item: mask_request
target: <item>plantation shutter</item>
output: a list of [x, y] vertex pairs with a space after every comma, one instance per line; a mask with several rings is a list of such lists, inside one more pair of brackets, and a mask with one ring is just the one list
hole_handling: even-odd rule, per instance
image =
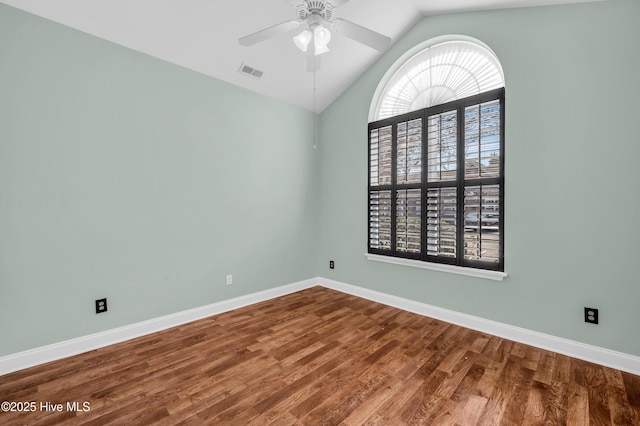
[[391, 235], [392, 201], [390, 188], [392, 180], [392, 125], [370, 130], [369, 159], [369, 183], [370, 187], [369, 196], [369, 249], [391, 252]]
[[368, 252], [372, 253], [493, 270], [503, 270], [504, 218], [503, 202], [504, 198], [504, 88], [377, 122], [369, 124], [369, 225]]

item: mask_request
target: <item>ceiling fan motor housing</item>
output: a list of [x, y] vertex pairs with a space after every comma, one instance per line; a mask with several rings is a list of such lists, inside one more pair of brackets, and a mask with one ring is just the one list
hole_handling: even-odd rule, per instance
[[319, 21], [326, 20], [330, 21], [333, 17], [333, 10], [334, 8], [329, 2], [321, 0], [306, 0], [304, 3], [298, 6], [298, 19], [303, 21], [310, 20], [315, 20]]

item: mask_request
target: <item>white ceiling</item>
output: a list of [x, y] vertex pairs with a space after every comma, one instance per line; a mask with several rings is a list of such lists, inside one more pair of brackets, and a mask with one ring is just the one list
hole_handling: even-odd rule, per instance
[[[286, 0], [1, 0], [1, 2], [93, 35], [181, 66], [284, 101], [309, 110], [314, 110], [313, 74], [306, 71], [306, 56], [293, 45], [292, 38], [296, 31], [247, 47], [239, 45], [238, 38], [279, 23], [296, 18], [296, 9]], [[464, 11], [572, 3], [581, 3], [600, 0], [350, 0], [334, 11], [334, 16], [349, 20], [390, 37], [394, 43], [423, 16]], [[359, 77], [382, 53], [335, 33], [329, 45], [331, 52], [322, 55], [321, 69], [316, 74], [316, 94], [315, 111], [322, 111]], [[257, 79], [237, 72], [243, 63], [263, 71], [263, 78]]]

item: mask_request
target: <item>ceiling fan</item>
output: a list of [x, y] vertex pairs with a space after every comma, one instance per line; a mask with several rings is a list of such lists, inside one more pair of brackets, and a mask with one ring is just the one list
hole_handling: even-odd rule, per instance
[[287, 0], [297, 9], [297, 20], [290, 20], [267, 28], [238, 39], [241, 45], [248, 46], [293, 30], [304, 27], [303, 31], [293, 38], [294, 44], [301, 50], [308, 53], [308, 71], [315, 71], [319, 66], [318, 56], [329, 51], [328, 44], [331, 39], [332, 30], [367, 46], [380, 51], [384, 50], [389, 46], [391, 39], [381, 34], [344, 19], [334, 18], [334, 10], [350, 0]]

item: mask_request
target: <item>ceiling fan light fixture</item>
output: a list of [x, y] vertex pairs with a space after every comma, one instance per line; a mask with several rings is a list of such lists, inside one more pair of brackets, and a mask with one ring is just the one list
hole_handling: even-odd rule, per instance
[[308, 46], [313, 36], [311, 32], [311, 31], [305, 29], [299, 34], [293, 38], [294, 43], [301, 51], [306, 52], [308, 48]]
[[316, 45], [314, 54], [316, 55], [320, 55], [328, 52], [331, 50], [326, 46], [320, 46]]
[[331, 39], [331, 33], [328, 29], [321, 25], [317, 25], [314, 29], [314, 36], [315, 54], [317, 55], [325, 53], [329, 51], [328, 44]]

